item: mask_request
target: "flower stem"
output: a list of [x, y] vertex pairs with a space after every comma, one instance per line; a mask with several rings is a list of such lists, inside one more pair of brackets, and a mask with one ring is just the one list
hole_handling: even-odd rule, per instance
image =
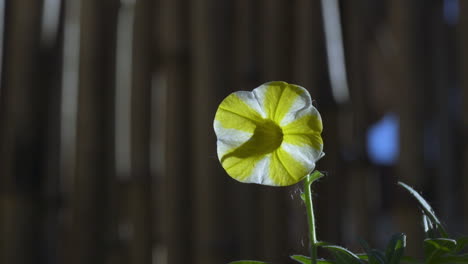
[[317, 239], [315, 229], [315, 221], [313, 205], [312, 201], [312, 197], [311, 186], [314, 180], [318, 178], [316, 173], [316, 172], [309, 174], [306, 178], [304, 182], [305, 201], [306, 205], [307, 214], [309, 231], [310, 253], [311, 260], [311, 264], [317, 264]]

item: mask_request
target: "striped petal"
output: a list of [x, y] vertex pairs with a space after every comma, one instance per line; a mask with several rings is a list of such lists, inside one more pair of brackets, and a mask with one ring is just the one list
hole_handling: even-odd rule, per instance
[[321, 137], [322, 125], [319, 113], [312, 105], [312, 101], [308, 92], [302, 87], [281, 82], [271, 82], [262, 85], [251, 92], [243, 91], [236, 92], [230, 95], [222, 101], [215, 116], [214, 127], [217, 138], [218, 157], [223, 167], [232, 178], [242, 182], [276, 186], [284, 186], [297, 183], [315, 168], [315, 162], [322, 156], [323, 143]]
[[303, 87], [283, 82], [269, 82], [253, 90], [254, 93], [267, 117], [279, 124], [293, 120], [295, 115], [300, 111], [305, 108], [312, 105], [312, 102], [309, 93]]

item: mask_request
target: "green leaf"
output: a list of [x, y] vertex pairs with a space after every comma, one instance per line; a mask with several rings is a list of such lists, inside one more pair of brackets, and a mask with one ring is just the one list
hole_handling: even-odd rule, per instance
[[424, 242], [428, 247], [433, 247], [433, 248], [441, 251], [447, 253], [451, 252], [455, 250], [457, 246], [457, 241], [452, 239], [444, 238], [438, 238], [434, 239], [425, 239]]
[[436, 238], [438, 237], [437, 232], [437, 228], [434, 224], [424, 212], [423, 210], [422, 215], [424, 231], [426, 235], [426, 238]]
[[[311, 264], [311, 262], [310, 257], [305, 256], [301, 255], [291, 255], [290, 258], [300, 263], [305, 264]], [[333, 262], [329, 260], [321, 259], [317, 259], [317, 263], [320, 264], [333, 264]]]
[[334, 245], [323, 245], [322, 247], [330, 251], [334, 257], [336, 261], [337, 264], [360, 264], [362, 263], [359, 257], [355, 254], [343, 247]]
[[423, 262], [419, 261], [416, 259], [412, 257], [406, 256], [404, 256], [401, 258], [401, 262], [399, 263], [404, 263], [419, 264]]
[[238, 261], [234, 261], [227, 264], [268, 264], [268, 262], [259, 261], [249, 260], [242, 260]]
[[380, 251], [375, 249], [371, 249], [368, 253], [369, 261], [370, 264], [386, 264], [386, 261], [384, 253]]
[[294, 255], [290, 256], [290, 258], [300, 263], [305, 264], [310, 264], [311, 262], [310, 257], [305, 256], [301, 255]]
[[327, 246], [332, 245], [334, 245], [328, 242], [322, 241], [317, 241], [317, 243], [315, 245], [319, 247]]
[[445, 254], [450, 253], [456, 249], [457, 243], [456, 241], [452, 239], [442, 238], [439, 238], [435, 239], [425, 239], [424, 242], [424, 248], [426, 259], [426, 263], [438, 263], [437, 259], [441, 256]]
[[399, 234], [394, 234], [389, 242], [385, 253], [385, 257], [387, 261], [388, 264], [399, 264], [402, 257], [404, 253], [404, 250], [406, 246], [406, 235], [402, 233], [397, 233]]
[[447, 255], [439, 257], [437, 260], [438, 263], [468, 263], [468, 254], [462, 254], [460, 255]]
[[383, 253], [375, 249], [371, 249], [369, 245], [365, 240], [361, 239], [359, 239], [359, 241], [361, 245], [364, 249], [366, 253], [366, 255], [363, 255], [357, 256], [361, 259], [364, 259], [364, 256], [365, 256], [365, 260], [366, 260], [371, 264], [385, 264], [386, 262], [385, 257]]
[[359, 254], [355, 254], [360, 258], [358, 259], [365, 260], [367, 261], [369, 258], [367, 254], [363, 253], [357, 253]]
[[411, 187], [402, 182], [398, 182], [398, 186], [399, 185], [406, 189], [409, 193], [413, 195], [419, 203], [420, 204], [422, 209], [427, 216], [431, 221], [433, 223], [436, 225], [442, 237], [447, 238], [448, 238], [448, 234], [435, 214], [434, 210], [432, 208], [426, 200], [416, 191]]
[[468, 243], [468, 237], [461, 237], [463, 238], [459, 238], [455, 241], [457, 241], [457, 245], [454, 251], [455, 252], [459, 252], [463, 250]]

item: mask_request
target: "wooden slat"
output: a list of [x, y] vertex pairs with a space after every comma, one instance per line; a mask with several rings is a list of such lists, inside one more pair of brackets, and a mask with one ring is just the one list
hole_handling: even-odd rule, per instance
[[[459, 73], [461, 83], [462, 97], [462, 121], [460, 135], [468, 135], [468, 50], [465, 48], [468, 47], [468, 3], [465, 1], [459, 1], [460, 8], [460, 12], [459, 14], [460, 22], [458, 30], [458, 51], [460, 55], [460, 61], [459, 65], [460, 69]], [[464, 232], [468, 232], [468, 226], [467, 222], [468, 216], [468, 192], [465, 190], [468, 190], [468, 145], [465, 141], [462, 152], [463, 153], [461, 170], [463, 182], [464, 203], [463, 208]]]
[[190, 104], [190, 72], [188, 48], [188, 1], [182, 0], [162, 0], [158, 13], [160, 17], [160, 26], [158, 30], [161, 47], [161, 59], [162, 75], [167, 86], [166, 133], [166, 143], [165, 156], [166, 160], [165, 191], [167, 202], [166, 207], [167, 215], [164, 220], [166, 227], [163, 240], [167, 246], [167, 256], [169, 264], [188, 263], [192, 262], [193, 254], [191, 245], [192, 237], [192, 202], [191, 198], [192, 174], [189, 157], [192, 148], [188, 133], [190, 126], [189, 108]]
[[114, 153], [113, 149], [114, 141], [113, 129], [114, 93], [115, 35], [117, 7], [117, 2], [112, 0], [104, 1], [83, 0], [81, 7], [81, 21], [79, 83], [76, 158], [76, 170], [71, 200], [72, 212], [72, 221], [70, 233], [69, 255], [67, 261], [71, 263], [105, 263], [108, 251], [107, 236], [116, 230], [108, 230], [114, 227], [106, 222], [110, 220], [109, 198], [111, 185], [108, 184], [114, 175]]
[[299, 0], [294, 7], [294, 25], [291, 29], [294, 33], [294, 37], [292, 42], [293, 56], [293, 67], [292, 77], [293, 83], [296, 83], [308, 89], [314, 100], [318, 95], [319, 89], [320, 68], [324, 67], [320, 62], [324, 60], [323, 50], [323, 30], [320, 11], [320, 1], [318, 0], [309, 1], [305, 0]]
[[[60, 189], [60, 145], [61, 99], [61, 78], [63, 71], [63, 42], [64, 14], [63, 1], [60, 0], [55, 3], [60, 7], [55, 15], [59, 16], [57, 22], [57, 32], [50, 34], [47, 40], [42, 36], [42, 41], [43, 49], [40, 55], [40, 61], [41, 65], [38, 70], [41, 77], [40, 88], [44, 94], [44, 102], [48, 103], [44, 110], [44, 116], [41, 123], [44, 130], [45, 149], [43, 154], [44, 160], [44, 174], [42, 209], [45, 215], [43, 227], [40, 238], [43, 245], [42, 249], [43, 263], [58, 263], [60, 255], [59, 248], [62, 242], [60, 236], [62, 229], [60, 218], [63, 207], [63, 198]], [[46, 6], [45, 8], [50, 8], [50, 6]]]
[[424, 120], [423, 109], [424, 105], [422, 104], [423, 98], [423, 70], [422, 50], [419, 45], [423, 39], [420, 31], [421, 21], [421, 10], [417, 7], [416, 2], [396, 1], [390, 7], [391, 22], [397, 40], [398, 56], [398, 73], [400, 103], [398, 111], [400, 116], [400, 162], [399, 169], [402, 180], [406, 180], [409, 184], [420, 185], [423, 181], [423, 124]]
[[44, 214], [41, 210], [42, 186], [45, 176], [43, 155], [45, 149], [44, 130], [41, 122], [45, 121], [46, 112], [43, 107], [47, 107], [47, 94], [49, 90], [42, 91], [37, 87], [40, 77], [37, 72], [39, 64], [39, 41], [41, 5], [41, 1], [25, 1], [9, 1], [5, 13], [8, 14], [5, 27], [4, 67], [0, 108], [0, 234], [2, 238], [0, 244], [0, 262], [13, 264], [38, 262], [42, 261], [40, 237]]
[[137, 0], [135, 7], [134, 19], [133, 50], [133, 60], [131, 98], [131, 177], [130, 217], [133, 228], [133, 240], [131, 243], [131, 263], [138, 264], [151, 264], [152, 260], [153, 224], [155, 219], [152, 217], [153, 205], [152, 181], [150, 171], [150, 137], [151, 111], [151, 87], [152, 69], [151, 65], [152, 53], [152, 27], [151, 14], [153, 10], [151, 1], [145, 0]]
[[[432, 111], [434, 133], [440, 142], [437, 147], [431, 147], [438, 155], [438, 166], [434, 170], [436, 174], [434, 182], [435, 186], [435, 199], [434, 206], [439, 216], [445, 224], [453, 230], [459, 230], [463, 222], [459, 215], [457, 208], [462, 206], [461, 201], [464, 199], [459, 194], [463, 192], [458, 190], [459, 183], [463, 178], [459, 175], [457, 167], [461, 166], [456, 157], [457, 144], [456, 146], [457, 125], [454, 116], [454, 96], [458, 87], [456, 81], [455, 57], [453, 52], [454, 38], [454, 29], [447, 25], [444, 13], [440, 11], [444, 9], [443, 2], [436, 2], [429, 6], [427, 13], [431, 14], [431, 18], [429, 24], [432, 29], [429, 36], [432, 41], [431, 52], [433, 56], [431, 63], [431, 73], [427, 78], [431, 81], [433, 90], [432, 96], [425, 99], [431, 102], [429, 107]], [[426, 94], [432, 90], [426, 88]], [[433, 159], [437, 157], [429, 157]]]
[[228, 262], [227, 255], [229, 251], [228, 238], [232, 236], [232, 229], [226, 227], [229, 223], [231, 218], [227, 217], [229, 210], [226, 205], [229, 198], [225, 195], [228, 185], [232, 183], [225, 174], [219, 174], [221, 167], [215, 155], [216, 151], [216, 140], [212, 127], [214, 115], [220, 101], [232, 88], [232, 42], [230, 38], [232, 30], [232, 9], [230, 3], [214, 0], [195, 1], [192, 6], [191, 19], [191, 37], [193, 60], [191, 106], [190, 115], [192, 120], [190, 137], [194, 147], [191, 152], [192, 166], [194, 205], [194, 247], [195, 251], [194, 263], [204, 263], [211, 264]]
[[368, 192], [380, 187], [373, 185], [369, 186], [369, 182], [376, 183], [376, 175], [371, 174], [365, 161], [366, 130], [369, 119], [368, 90], [376, 87], [367, 87], [365, 76], [369, 76], [366, 58], [369, 52], [369, 43], [365, 41], [370, 39], [369, 35], [376, 33], [370, 30], [366, 20], [370, 12], [377, 12], [369, 6], [368, 1], [359, 0], [352, 3], [343, 1], [341, 7], [342, 13], [343, 37], [345, 52], [350, 100], [349, 104], [340, 106], [338, 135], [340, 144], [340, 152], [347, 155], [347, 161], [343, 160], [337, 176], [347, 183], [337, 187], [336, 191], [346, 193], [348, 198], [344, 200], [336, 213], [340, 217], [339, 226], [343, 227], [341, 239], [344, 245], [354, 249], [360, 247], [355, 237], [364, 237], [369, 240], [373, 222], [368, 212], [370, 206], [377, 203], [375, 198], [375, 192]]

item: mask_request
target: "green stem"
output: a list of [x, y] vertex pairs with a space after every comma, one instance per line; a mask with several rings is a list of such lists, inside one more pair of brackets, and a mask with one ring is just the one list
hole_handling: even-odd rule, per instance
[[317, 264], [317, 241], [315, 229], [315, 221], [313, 205], [312, 201], [312, 197], [311, 186], [314, 180], [313, 178], [313, 174], [309, 174], [306, 178], [304, 182], [305, 201], [307, 213], [309, 232], [310, 250], [311, 264]]

